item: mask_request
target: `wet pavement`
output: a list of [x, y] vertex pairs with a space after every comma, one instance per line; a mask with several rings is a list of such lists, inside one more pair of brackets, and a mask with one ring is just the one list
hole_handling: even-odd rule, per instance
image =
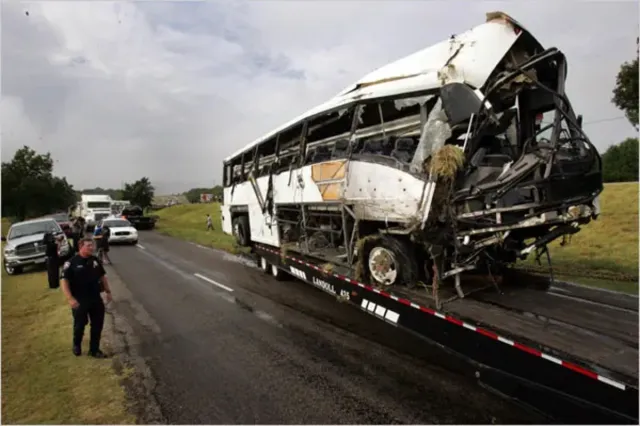
[[296, 280], [277, 282], [247, 262], [226, 254], [151, 232], [143, 232], [138, 246], [113, 246], [110, 255], [116, 273], [114, 291], [119, 292], [112, 307], [131, 327], [136, 336], [136, 352], [143, 356], [154, 379], [154, 393], [166, 422], [171, 424], [226, 423], [296, 424], [447, 423], [536, 423], [542, 420], [485, 390], [467, 378], [442, 367], [447, 357], [441, 350], [405, 332], [365, 314], [310, 286]]

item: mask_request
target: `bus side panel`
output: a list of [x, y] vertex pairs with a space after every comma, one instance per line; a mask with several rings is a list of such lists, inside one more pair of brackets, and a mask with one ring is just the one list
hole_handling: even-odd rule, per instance
[[232, 223], [230, 210], [230, 206], [227, 204], [223, 204], [220, 206], [221, 212], [221, 224], [222, 230], [225, 234], [232, 235]]
[[261, 207], [256, 204], [251, 204], [249, 207], [249, 220], [251, 232], [251, 241], [275, 246], [279, 246], [279, 235], [277, 226], [269, 214], [263, 214]]
[[356, 214], [364, 218], [376, 220], [407, 221], [418, 213], [425, 186], [425, 182], [404, 171], [386, 165], [360, 161], [351, 161], [349, 165], [348, 179], [344, 195], [346, 202], [355, 206]]
[[291, 172], [287, 171], [281, 173], [274, 177], [273, 182], [274, 198], [275, 204], [306, 203], [318, 203], [323, 202], [323, 198], [317, 184], [313, 181], [312, 176], [311, 166], [305, 166], [300, 169], [296, 169]]

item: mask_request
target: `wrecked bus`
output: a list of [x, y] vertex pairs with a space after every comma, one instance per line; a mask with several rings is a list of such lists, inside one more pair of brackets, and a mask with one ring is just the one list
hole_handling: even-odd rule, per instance
[[[597, 198], [603, 188], [601, 158], [583, 130], [565, 92], [567, 61], [557, 48], [544, 49], [536, 39], [508, 15], [489, 12], [485, 23], [374, 71], [333, 98], [261, 138], [224, 160], [224, 184], [223, 229], [245, 247], [255, 243], [313, 254], [331, 266], [348, 266], [355, 278], [383, 287], [402, 285], [410, 287], [420, 283], [436, 287], [451, 282], [459, 298], [464, 296], [460, 276], [470, 270], [497, 277], [517, 260], [544, 254], [548, 243], [575, 233], [599, 213]], [[549, 123], [541, 123], [542, 116], [550, 117]]]
[[501, 12], [489, 13], [484, 24], [378, 69], [324, 103], [262, 137], [224, 160], [222, 227], [239, 245], [250, 247], [261, 270], [279, 280], [294, 276], [382, 321], [422, 337], [478, 383], [562, 423], [638, 424], [638, 299], [518, 273], [512, 264], [529, 256], [550, 258], [545, 248], [552, 241], [570, 236], [599, 214], [598, 195], [603, 189], [600, 157], [584, 132], [565, 92], [567, 62], [558, 48], [545, 49], [517, 22]]

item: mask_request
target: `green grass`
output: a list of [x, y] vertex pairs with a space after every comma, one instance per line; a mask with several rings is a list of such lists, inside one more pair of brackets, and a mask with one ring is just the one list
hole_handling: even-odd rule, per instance
[[557, 274], [568, 280], [576, 281], [576, 277], [580, 277], [579, 282], [636, 293], [638, 292], [638, 183], [605, 184], [605, 189], [601, 195], [601, 214], [598, 219], [581, 228], [579, 232], [573, 236], [569, 245], [563, 246], [557, 241], [550, 245], [553, 264]]
[[76, 357], [71, 353], [72, 322], [70, 309], [60, 290], [49, 290], [45, 273], [39, 272], [10, 276], [3, 272], [2, 279], [2, 421], [8, 424], [135, 424], [135, 417], [127, 412], [125, 392], [112, 366], [111, 360], [97, 360], [86, 356]]
[[[232, 253], [237, 253], [245, 250], [236, 244], [234, 237], [223, 233], [221, 225], [220, 207], [220, 203], [208, 203], [204, 204], [189, 204], [172, 206], [154, 212], [159, 218], [156, 227], [158, 231], [164, 234], [200, 244], [205, 246], [217, 248], [228, 251]], [[206, 215], [211, 214], [215, 230], [211, 231], [206, 231]]]
[[[559, 279], [579, 282], [589, 285], [634, 293], [638, 293], [638, 183], [605, 184], [605, 189], [601, 196], [601, 214], [598, 219], [583, 227], [580, 232], [574, 235], [569, 245], [562, 247], [557, 241], [550, 246], [554, 268]], [[191, 204], [169, 207], [161, 210], [156, 213], [160, 218], [157, 226], [160, 231], [166, 234], [201, 244], [234, 252], [238, 251], [233, 238], [221, 232], [219, 203]], [[216, 231], [206, 232], [206, 213], [212, 214]], [[524, 264], [532, 267], [531, 259]]]

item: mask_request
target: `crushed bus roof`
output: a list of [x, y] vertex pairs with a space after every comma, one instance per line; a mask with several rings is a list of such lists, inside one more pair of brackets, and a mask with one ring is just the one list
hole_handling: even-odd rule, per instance
[[438, 43], [381, 67], [370, 73], [354, 84], [348, 87], [329, 100], [317, 106], [261, 137], [226, 158], [225, 163], [303, 120], [333, 109], [350, 104], [356, 101], [402, 95], [437, 89], [445, 84], [453, 82], [464, 82], [475, 88], [482, 87], [500, 61], [518, 39], [525, 31], [520, 24], [502, 12], [492, 12], [487, 14], [486, 22], [460, 34], [451, 37]]

